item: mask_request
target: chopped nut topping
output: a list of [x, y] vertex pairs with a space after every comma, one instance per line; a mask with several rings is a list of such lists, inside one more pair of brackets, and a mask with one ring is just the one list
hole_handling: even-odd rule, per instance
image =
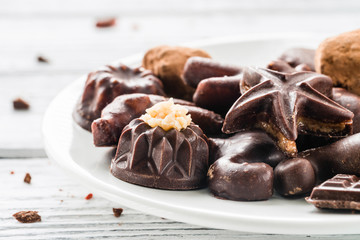
[[179, 131], [189, 126], [191, 122], [191, 118], [190, 114], [187, 115], [188, 111], [185, 107], [174, 103], [172, 97], [167, 101], [158, 103], [146, 110], [146, 114], [142, 115], [140, 118], [150, 126], [154, 128], [154, 127], [159, 126], [166, 131], [170, 130], [170, 129], [174, 128]]

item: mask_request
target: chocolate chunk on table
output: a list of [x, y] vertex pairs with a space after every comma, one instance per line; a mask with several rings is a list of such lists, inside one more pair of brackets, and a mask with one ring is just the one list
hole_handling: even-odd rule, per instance
[[17, 98], [13, 100], [13, 108], [16, 110], [26, 110], [30, 108], [30, 104], [23, 99], [21, 98]]
[[311, 197], [306, 198], [306, 201], [314, 205], [318, 208], [339, 209], [345, 209], [360, 210], [360, 182], [358, 177], [354, 175], [341, 174], [337, 174], [336, 176], [326, 181], [320, 185], [314, 188], [310, 196]]
[[32, 223], [41, 221], [41, 217], [38, 213], [37, 211], [21, 211], [14, 214], [13, 215], [16, 219], [17, 220], [22, 223]]

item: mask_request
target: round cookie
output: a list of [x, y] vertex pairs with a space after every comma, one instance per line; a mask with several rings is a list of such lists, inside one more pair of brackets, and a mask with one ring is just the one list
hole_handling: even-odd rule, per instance
[[162, 82], [156, 77], [155, 77], [151, 71], [140, 68], [131, 68], [120, 63], [118, 66], [113, 66], [109, 65], [101, 67], [99, 70], [89, 73], [85, 85], [84, 90], [74, 110], [73, 115], [74, 120], [83, 128], [91, 132], [91, 124], [93, 120], [99, 118], [103, 109], [116, 97], [120, 95], [132, 93], [144, 93], [149, 94], [164, 95]]
[[163, 83], [165, 91], [169, 96], [189, 100], [191, 100], [195, 89], [186, 84], [182, 79], [182, 75], [185, 64], [188, 58], [195, 56], [210, 58], [210, 55], [203, 50], [185, 47], [175, 46], [159, 46], [151, 49], [147, 51], [143, 58], [142, 63], [143, 67], [152, 71], [155, 75], [159, 77]]
[[355, 94], [360, 95], [360, 29], [354, 31], [348, 32], [326, 39], [321, 43], [316, 51], [315, 58], [315, 68], [317, 72], [327, 75], [332, 78], [334, 85], [346, 88], [346, 89]]

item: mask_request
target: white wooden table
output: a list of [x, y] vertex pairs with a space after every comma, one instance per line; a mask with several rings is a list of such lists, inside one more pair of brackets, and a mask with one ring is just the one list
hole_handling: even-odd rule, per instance
[[[91, 238], [160, 239], [300, 239], [360, 239], [360, 235], [322, 236], [291, 236], [244, 233], [205, 228], [147, 215], [110, 201], [96, 195], [90, 200], [83, 199], [90, 191], [66, 176], [45, 154], [41, 133], [41, 125], [43, 114], [52, 98], [64, 87], [83, 74], [99, 66], [128, 55], [143, 51], [153, 46], [161, 44], [174, 44], [216, 37], [254, 33], [297, 32], [316, 32], [330, 35], [358, 28], [360, 23], [360, 2], [355, 0], [347, 1], [328, 0], [320, 1], [299, 0], [295, 2], [283, 0], [265, 0], [241, 1], [232, 0], [168, 1], [162, 0], [148, 1], [144, 0], [128, 1], [105, 0], [99, 1], [71, 0], [55, 1], [35, 0], [29, 1], [11, 0], [0, 0], [0, 201], [0, 239], [70, 239]], [[38, 210], [43, 222], [30, 224], [22, 224], [13, 219], [12, 214], [22, 210]], [[20, 95], [31, 103], [30, 111], [13, 111], [11, 100]], [[94, 27], [97, 18], [117, 17], [117, 26], [107, 29], [99, 29]], [[112, 207], [121, 207], [125, 209], [121, 218], [115, 218], [112, 213]], [[51, 60], [49, 64], [37, 62], [37, 55], [42, 55]], [[31, 184], [24, 183], [23, 179], [27, 171], [33, 176]]]

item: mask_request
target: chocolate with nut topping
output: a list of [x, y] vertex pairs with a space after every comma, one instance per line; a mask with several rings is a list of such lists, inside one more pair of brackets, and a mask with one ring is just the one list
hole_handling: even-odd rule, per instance
[[311, 72], [282, 73], [266, 69], [249, 67], [244, 70], [240, 85], [240, 89], [243, 94], [233, 105], [226, 116], [222, 130], [226, 133], [231, 133], [246, 129], [254, 128], [262, 128], [273, 136], [278, 142], [279, 147], [290, 155], [294, 155], [297, 151], [295, 143], [298, 133], [331, 136], [345, 136], [352, 133], [352, 123], [353, 113], [336, 103], [326, 96], [331, 96], [332, 90], [332, 81], [327, 76]]

